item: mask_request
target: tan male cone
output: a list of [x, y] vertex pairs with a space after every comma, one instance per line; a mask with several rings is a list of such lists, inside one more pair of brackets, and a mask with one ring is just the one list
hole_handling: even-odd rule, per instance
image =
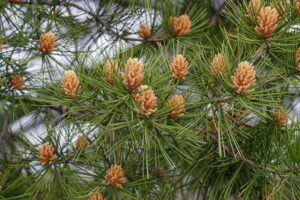
[[144, 67], [144, 64], [136, 58], [129, 58], [126, 64], [125, 65], [125, 70], [123, 74], [123, 83], [127, 89], [127, 90], [132, 91], [136, 90], [140, 85], [144, 77], [143, 71]]
[[40, 50], [41, 50], [43, 54], [48, 54], [52, 53], [57, 44], [56, 43], [56, 37], [54, 33], [50, 31], [50, 32], [43, 33], [40, 37], [40, 43], [39, 41], [40, 46]]
[[104, 200], [104, 198], [101, 192], [97, 191], [92, 193], [89, 195], [89, 200]]
[[146, 85], [141, 85], [138, 89], [138, 90], [133, 96], [134, 99], [139, 106], [145, 116], [148, 116], [155, 112], [157, 109], [157, 97], [156, 97], [154, 92], [151, 88]]
[[148, 40], [151, 36], [151, 30], [149, 26], [145, 24], [141, 24], [138, 31], [139, 36], [145, 40]]
[[19, 90], [25, 89], [23, 88], [25, 87], [23, 77], [20, 75], [13, 75], [15, 76], [11, 76], [9, 82], [10, 85], [12, 89]]
[[48, 143], [45, 143], [41, 145], [39, 149], [39, 153], [38, 156], [39, 160], [42, 165], [48, 165], [52, 164], [53, 160], [55, 159], [54, 150], [53, 146], [52, 145]]
[[76, 74], [73, 70], [68, 70], [70, 71], [66, 71], [61, 78], [60, 83], [61, 90], [65, 93], [64, 94], [70, 97], [76, 97], [74, 96], [80, 92], [80, 82]]
[[178, 17], [170, 17], [168, 21], [169, 26], [172, 34], [174, 36], [184, 36], [190, 33], [191, 32], [191, 28], [192, 24], [188, 15], [185, 14]]
[[288, 117], [282, 110], [278, 109], [274, 111], [272, 115], [272, 116], [278, 127], [281, 127], [287, 124], [288, 121]]
[[278, 20], [279, 15], [276, 9], [277, 8], [272, 8], [271, 6], [267, 6], [260, 11], [257, 17], [258, 24], [255, 28], [255, 31], [258, 36], [264, 38], [268, 38], [272, 35], [275, 30], [277, 26]]
[[218, 54], [216, 55], [215, 55], [212, 62], [210, 66], [210, 73], [213, 77], [217, 77], [224, 76], [228, 71], [228, 69], [226, 65], [225, 60], [222, 54]]
[[181, 80], [185, 79], [185, 77], [188, 73], [188, 63], [186, 59], [183, 55], [178, 55], [173, 58], [171, 63], [170, 65], [170, 69], [172, 77], [177, 80]]
[[233, 85], [232, 86], [236, 93], [241, 94], [246, 94], [251, 92], [254, 91], [253, 87], [255, 86], [256, 82], [256, 73], [254, 69], [253, 65], [246, 61], [245, 62], [241, 62], [238, 66], [238, 67], [234, 75], [232, 78]]
[[184, 115], [185, 109], [185, 101], [183, 97], [184, 96], [178, 95], [173, 95], [167, 102], [167, 106], [169, 109], [169, 117], [174, 119]]
[[113, 165], [106, 171], [105, 179], [108, 186], [109, 184], [112, 187], [118, 188], [122, 189], [125, 182], [124, 172], [121, 166], [122, 165], [115, 165], [117, 164]]

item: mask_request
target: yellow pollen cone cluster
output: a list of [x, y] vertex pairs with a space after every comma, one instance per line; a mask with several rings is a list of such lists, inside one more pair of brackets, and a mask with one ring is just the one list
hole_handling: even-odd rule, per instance
[[109, 186], [122, 189], [125, 182], [125, 178], [123, 169], [122, 169], [121, 165], [115, 165], [117, 164], [113, 165], [106, 171], [105, 179], [108, 186], [109, 184]]
[[168, 21], [169, 26], [172, 34], [174, 36], [184, 36], [190, 33], [192, 24], [188, 15], [185, 14], [178, 17], [170, 17]]
[[279, 109], [278, 109], [274, 111], [272, 115], [272, 116], [278, 127], [281, 127], [287, 124], [288, 120], [288, 116], [283, 111]]
[[233, 85], [232, 86], [236, 93], [241, 94], [246, 94], [251, 92], [254, 91], [253, 87], [255, 86], [256, 82], [256, 73], [254, 69], [253, 65], [248, 62], [241, 62], [238, 66], [238, 67], [234, 75], [232, 78]]
[[48, 143], [45, 143], [40, 146], [39, 151], [38, 158], [41, 164], [44, 165], [48, 165], [52, 164], [52, 163], [55, 158], [54, 149], [52, 145]]
[[144, 77], [144, 73], [143, 72], [144, 68], [144, 64], [136, 58], [129, 58], [126, 64], [125, 65], [125, 70], [123, 74], [123, 83], [127, 89], [127, 90], [132, 91], [136, 90], [140, 85]]
[[101, 192], [97, 191], [92, 193], [89, 195], [89, 200], [104, 200], [104, 198]]
[[16, 90], [20, 90], [24, 89], [25, 86], [24, 83], [23, 77], [20, 75], [13, 75], [15, 76], [11, 76], [9, 81], [11, 88]]
[[40, 52], [41, 50], [43, 54], [48, 54], [52, 53], [57, 44], [56, 43], [56, 37], [54, 33], [50, 31], [50, 32], [43, 33], [40, 37], [40, 42], [39, 40], [40, 48]]
[[154, 92], [151, 88], [146, 85], [141, 85], [138, 89], [138, 90], [133, 96], [134, 99], [139, 106], [145, 116], [148, 116], [155, 112], [157, 109], [157, 97], [156, 97]]
[[228, 71], [228, 67], [226, 66], [224, 58], [222, 54], [218, 54], [216, 55], [215, 55], [212, 62], [210, 66], [210, 72], [213, 77], [216, 77], [225, 76]]
[[271, 6], [267, 6], [267, 7], [262, 8], [257, 16], [258, 25], [255, 27], [255, 31], [258, 36], [262, 38], [269, 38], [275, 30], [277, 26], [279, 15], [276, 9], [277, 8], [272, 8]]
[[262, 3], [261, 0], [250, 0], [246, 10], [247, 16], [251, 21], [253, 21], [255, 16], [257, 16], [259, 14], [262, 7]]
[[149, 39], [151, 36], [151, 30], [149, 26], [144, 24], [141, 24], [138, 31], [139, 36], [145, 40]]
[[166, 103], [168, 108], [170, 109], [169, 114], [170, 118], [172, 118], [174, 119], [184, 115], [185, 109], [185, 101], [183, 97], [184, 96], [178, 95], [174, 95]]
[[188, 73], [188, 63], [186, 59], [183, 55], [178, 55], [174, 57], [170, 65], [170, 69], [172, 77], [176, 80], [181, 80], [185, 79], [185, 77]]
[[118, 69], [119, 67], [117, 62], [113, 60], [108, 60], [103, 67], [103, 79], [107, 82], [111, 84], [113, 83], [113, 76], [116, 76], [118, 73]]
[[66, 71], [61, 78], [60, 83], [61, 90], [65, 93], [64, 94], [68, 96], [73, 98], [77, 94], [80, 92], [80, 82], [76, 74], [73, 70], [68, 70], [70, 71]]

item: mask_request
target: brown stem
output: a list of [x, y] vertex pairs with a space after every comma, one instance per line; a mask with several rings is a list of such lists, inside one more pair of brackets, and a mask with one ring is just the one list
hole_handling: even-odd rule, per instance
[[266, 54], [270, 51], [271, 47], [271, 45], [265, 40], [264, 44], [262, 46], [256, 54], [255, 54], [253, 59], [251, 63], [255, 66], [261, 59], [265, 57]]

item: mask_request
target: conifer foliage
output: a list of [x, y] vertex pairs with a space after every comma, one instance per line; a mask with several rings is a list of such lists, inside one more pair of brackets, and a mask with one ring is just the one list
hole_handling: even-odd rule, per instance
[[300, 0], [252, 0], [248, 1], [224, 0], [170, 0], [166, 1], [154, 0], [1, 0], [0, 5], [0, 199], [56, 200], [61, 199], [117, 200], [126, 199], [130, 200], [205, 199], [211, 200], [226, 199], [245, 200], [300, 199], [300, 154], [299, 119], [300, 23]]

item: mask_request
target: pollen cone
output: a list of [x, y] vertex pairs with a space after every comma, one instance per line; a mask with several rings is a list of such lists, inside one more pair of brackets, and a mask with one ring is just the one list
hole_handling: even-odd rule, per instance
[[157, 109], [157, 98], [155, 95], [154, 91], [149, 87], [145, 85], [141, 85], [138, 89], [138, 90], [133, 96], [134, 99], [139, 106], [145, 116], [148, 116], [155, 112]]
[[44, 33], [41, 35], [40, 40], [40, 49], [44, 54], [48, 54], [52, 53], [57, 44], [56, 43], [56, 37], [54, 33], [50, 31], [51, 32]]
[[138, 31], [139, 36], [145, 40], [149, 39], [151, 36], [151, 30], [149, 26], [144, 24], [141, 24]]
[[264, 8], [259, 12], [259, 15], [257, 16], [258, 24], [255, 28], [255, 31], [258, 36], [264, 38], [269, 38], [275, 30], [277, 26], [278, 20], [279, 15], [276, 9], [269, 6]]
[[170, 69], [172, 77], [177, 80], [181, 80], [185, 79], [185, 77], [188, 73], [188, 63], [186, 59], [183, 55], [178, 55], [174, 57], [171, 64], [170, 65]]
[[254, 69], [253, 65], [248, 62], [241, 62], [238, 66], [238, 67], [234, 75], [232, 78], [233, 85], [232, 86], [236, 93], [241, 94], [246, 94], [251, 92], [254, 91], [253, 87], [255, 86], [256, 82], [256, 73]]
[[179, 95], [174, 95], [167, 101], [167, 105], [170, 110], [169, 112], [169, 116], [174, 119], [184, 115], [185, 110], [185, 106], [184, 104], [185, 102], [183, 96]]
[[39, 160], [42, 165], [48, 165], [52, 164], [53, 160], [55, 159], [54, 150], [53, 146], [52, 145], [48, 143], [45, 143], [41, 145], [39, 149], [39, 154], [38, 156]]
[[115, 165], [117, 164], [113, 165], [106, 171], [105, 181], [106, 180], [107, 185], [109, 185], [113, 187], [122, 189], [125, 182], [124, 172], [121, 166], [122, 165]]
[[190, 33], [192, 24], [188, 15], [184, 14], [186, 15], [181, 15], [181, 16], [177, 18], [175, 17], [170, 17], [168, 21], [169, 26], [172, 34], [174, 36], [184, 36]]

